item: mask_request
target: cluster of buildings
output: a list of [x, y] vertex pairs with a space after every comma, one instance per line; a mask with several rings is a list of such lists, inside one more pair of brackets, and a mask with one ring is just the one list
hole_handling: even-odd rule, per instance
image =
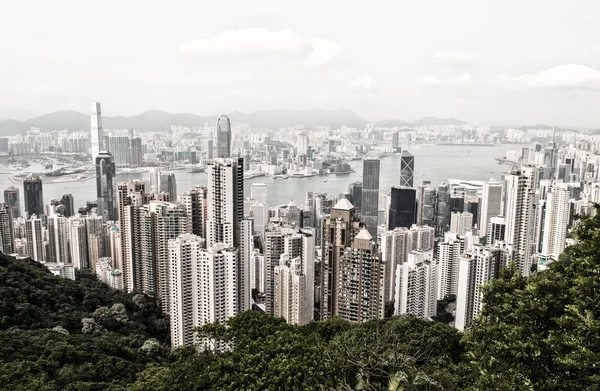
[[[406, 313], [429, 319], [436, 316], [438, 300], [453, 298], [456, 328], [467, 329], [482, 307], [481, 286], [497, 276], [513, 260], [524, 276], [544, 269], [563, 253], [574, 214], [594, 213], [593, 204], [600, 202], [599, 162], [575, 147], [560, 147], [555, 143], [521, 151], [501, 180], [484, 182], [453, 180], [435, 186], [428, 182], [414, 184], [416, 165], [414, 156], [400, 147], [401, 159], [396, 185], [380, 195], [380, 158], [363, 158], [363, 181], [352, 183], [344, 193], [332, 194], [307, 191], [304, 202], [270, 206], [267, 185], [253, 182], [249, 198], [244, 198], [244, 174], [252, 160], [247, 154], [233, 155], [235, 142], [227, 115], [219, 116], [206, 156], [207, 184], [178, 192], [174, 173], [154, 171], [149, 179], [117, 183], [115, 178], [119, 149], [104, 137], [99, 103], [92, 104], [90, 147], [96, 173], [97, 199], [76, 211], [71, 194], [44, 204], [42, 180], [32, 176], [23, 181], [23, 206], [17, 188], [6, 188], [0, 210], [0, 247], [3, 252], [33, 259], [49, 266], [58, 275], [75, 279], [75, 269], [93, 269], [101, 280], [117, 289], [155, 294], [171, 321], [172, 346], [211, 342], [198, 340], [194, 329], [208, 323], [223, 321], [253, 307], [301, 326], [315, 319], [340, 318], [357, 323]], [[308, 133], [299, 131], [293, 152], [298, 164], [307, 165], [314, 153]], [[328, 153], [339, 153], [347, 144], [336, 145], [327, 128], [319, 131], [333, 143]], [[252, 134], [243, 142], [261, 144], [262, 134]]]

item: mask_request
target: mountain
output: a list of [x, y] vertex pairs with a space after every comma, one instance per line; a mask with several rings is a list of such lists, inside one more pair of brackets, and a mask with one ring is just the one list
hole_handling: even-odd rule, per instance
[[412, 126], [457, 126], [470, 125], [466, 122], [458, 119], [452, 118], [442, 118], [427, 116], [429, 117], [424, 117], [414, 122]]
[[[337, 128], [344, 125], [363, 128], [367, 122], [352, 111], [345, 109], [332, 110], [310, 109], [308, 110], [265, 110], [249, 113], [233, 112], [229, 114], [232, 122], [246, 123], [252, 126], [274, 129], [302, 124], [306, 127], [314, 127], [319, 124]], [[180, 113], [172, 114], [159, 110], [149, 110], [138, 115], [128, 116], [102, 117], [103, 127], [107, 129], [126, 129], [132, 127], [140, 131], [158, 131], [167, 130], [172, 125], [179, 125], [187, 127], [202, 126], [206, 123], [214, 124], [218, 118], [218, 114], [204, 116], [188, 113]], [[90, 127], [90, 119], [89, 115], [73, 111], [56, 111], [23, 121], [9, 120], [0, 121], [0, 135], [12, 135], [16, 133], [24, 133], [31, 127], [41, 128], [43, 131], [62, 130], [76, 131], [81, 130], [87, 131]]]
[[403, 120], [397, 119], [391, 119], [387, 120], [384, 120], [376, 122], [375, 126], [386, 128], [403, 127], [412, 126], [412, 123]]

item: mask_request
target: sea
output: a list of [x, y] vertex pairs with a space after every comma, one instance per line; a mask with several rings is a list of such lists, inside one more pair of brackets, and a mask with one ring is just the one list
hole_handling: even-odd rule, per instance
[[[506, 157], [506, 153], [511, 150], [521, 149], [525, 145], [517, 144], [499, 144], [494, 146], [435, 145], [419, 148], [407, 148], [415, 157], [414, 187], [426, 180], [435, 185], [453, 179], [487, 181], [491, 178], [499, 180], [502, 173], [511, 167], [497, 164], [495, 157]], [[346, 192], [350, 183], [362, 180], [362, 160], [348, 162], [355, 172], [350, 174], [338, 176], [334, 175], [284, 179], [267, 176], [251, 178], [244, 181], [244, 189], [245, 197], [250, 197], [250, 184], [258, 182], [267, 184], [269, 204], [274, 206], [289, 203], [292, 199], [298, 204], [303, 203], [307, 192], [341, 193]], [[73, 195], [76, 209], [85, 205], [87, 201], [96, 201], [96, 183], [93, 176], [89, 180], [53, 183], [43, 181], [43, 194], [45, 203], [69, 193]], [[400, 177], [400, 156], [394, 155], [381, 159], [380, 182], [380, 196], [388, 192], [392, 186], [399, 185]], [[194, 185], [206, 185], [207, 177], [206, 173], [188, 173], [184, 170], [174, 171], [179, 194]], [[12, 185], [21, 189], [21, 201], [22, 199], [22, 185], [13, 183], [9, 178], [13, 173], [0, 168], [0, 191]], [[135, 179], [149, 180], [149, 173], [117, 174], [117, 182], [123, 182]], [[5, 157], [1, 157], [0, 164], [7, 165]]]

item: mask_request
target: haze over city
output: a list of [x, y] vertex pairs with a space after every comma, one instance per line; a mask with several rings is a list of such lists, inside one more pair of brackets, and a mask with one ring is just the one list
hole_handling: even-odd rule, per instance
[[599, 128], [600, 122], [594, 115], [600, 87], [600, 52], [596, 41], [600, 28], [595, 20], [600, 10], [598, 2], [584, 1], [563, 2], [534, 0], [524, 3], [516, 1], [485, 3], [476, 1], [372, 2], [350, 6], [341, 1], [288, 3], [273, 1], [180, 2], [106, 1], [91, 11], [87, 3], [75, 1], [52, 2], [34, 1], [6, 3], [3, 14], [10, 16], [0, 25], [2, 59], [0, 66], [0, 118], [24, 119], [56, 110], [74, 110], [86, 113], [89, 101], [102, 100], [108, 116], [138, 114], [149, 109], [200, 114], [268, 109], [349, 108], [368, 121], [396, 118], [411, 121], [424, 116], [454, 117], [479, 125], [532, 125], [541, 123], [565, 126]]

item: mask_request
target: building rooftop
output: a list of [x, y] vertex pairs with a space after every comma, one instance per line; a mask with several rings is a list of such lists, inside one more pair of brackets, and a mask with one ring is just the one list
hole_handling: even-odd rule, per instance
[[372, 240], [372, 236], [368, 231], [366, 228], [362, 228], [355, 238], [356, 239], [361, 239]]
[[333, 209], [342, 210], [349, 210], [354, 209], [354, 206], [350, 201], [345, 198], [341, 198], [336, 204], [333, 208]]

